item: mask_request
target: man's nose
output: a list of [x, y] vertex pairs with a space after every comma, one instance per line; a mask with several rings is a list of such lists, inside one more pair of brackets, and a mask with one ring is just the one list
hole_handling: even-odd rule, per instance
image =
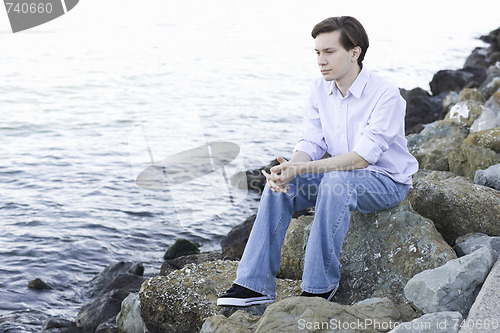
[[323, 55], [318, 55], [317, 62], [318, 60], [318, 65], [326, 65], [327, 63], [326, 57]]

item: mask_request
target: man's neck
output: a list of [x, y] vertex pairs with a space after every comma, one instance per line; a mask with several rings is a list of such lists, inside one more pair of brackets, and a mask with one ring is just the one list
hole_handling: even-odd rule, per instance
[[344, 98], [346, 95], [348, 90], [356, 79], [359, 74], [361, 70], [361, 68], [357, 63], [356, 66], [353, 66], [352, 70], [345, 75], [341, 80], [335, 80], [335, 83], [337, 88]]

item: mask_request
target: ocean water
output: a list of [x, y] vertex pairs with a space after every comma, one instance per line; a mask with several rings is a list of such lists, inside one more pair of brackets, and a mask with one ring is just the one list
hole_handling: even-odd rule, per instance
[[[158, 273], [165, 250], [178, 238], [188, 238], [201, 244], [202, 251], [219, 250], [219, 240], [234, 226], [256, 211], [258, 194], [230, 187], [225, 181], [238, 172], [264, 166], [278, 155], [289, 156], [300, 130], [302, 111], [312, 82], [318, 75], [310, 30], [314, 24], [329, 16], [353, 15], [364, 24], [372, 42], [364, 62], [367, 67], [403, 88], [427, 87], [436, 70], [461, 68], [466, 58], [475, 47], [486, 45], [477, 38], [500, 26], [500, 16], [492, 1], [477, 1], [475, 8], [464, 8], [452, 1], [435, 2], [423, 1], [400, 8], [398, 1], [337, 3], [332, 1], [210, 1], [192, 0], [185, 2], [152, 0], [142, 3], [129, 0], [84, 0], [64, 16], [36, 28], [13, 35], [6, 15], [0, 13], [0, 317], [16, 313], [34, 313], [34, 319], [18, 331], [37, 331], [38, 321], [48, 314], [73, 319], [86, 298], [81, 286], [108, 265], [123, 260], [143, 261], [148, 276]], [[235, 160], [223, 162], [225, 167], [183, 184], [167, 184], [154, 190], [138, 187], [134, 179], [151, 163], [202, 145], [208, 142], [230, 142], [239, 146]], [[27, 289], [27, 282], [38, 277], [54, 287], [53, 291], [39, 292]], [[195, 162], [183, 159], [188, 170]]]

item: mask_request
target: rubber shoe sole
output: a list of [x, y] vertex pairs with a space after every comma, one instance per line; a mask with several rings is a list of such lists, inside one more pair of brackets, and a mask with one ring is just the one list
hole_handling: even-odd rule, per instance
[[217, 300], [217, 306], [249, 306], [253, 305], [269, 303], [274, 302], [274, 298], [273, 298], [269, 296], [259, 296], [261, 297], [242, 298], [222, 297]]

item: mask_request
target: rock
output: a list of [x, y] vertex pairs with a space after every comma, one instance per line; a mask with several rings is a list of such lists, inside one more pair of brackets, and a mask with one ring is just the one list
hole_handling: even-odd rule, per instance
[[500, 89], [500, 66], [498, 62], [496, 64], [489, 67], [487, 71], [487, 75], [485, 80], [481, 86], [479, 88], [481, 92], [485, 97], [487, 99], [488, 99], [495, 93]]
[[[256, 322], [257, 317], [246, 315], [242, 313], [235, 314], [229, 318], [218, 316], [207, 319], [201, 331], [202, 333], [240, 332], [271, 333], [294, 332], [298, 331], [319, 332], [385, 332], [394, 327], [401, 317], [396, 304], [387, 298], [379, 299], [372, 299], [352, 305], [342, 305], [319, 298], [291, 297], [275, 303], [269, 306], [262, 317]], [[233, 330], [228, 330], [229, 326]]]
[[91, 303], [85, 305], [80, 309], [76, 318], [76, 326], [84, 328], [90, 331], [94, 330], [102, 323], [115, 316], [120, 312], [122, 301], [127, 297], [130, 292], [123, 290], [112, 290], [98, 297]]
[[432, 96], [426, 91], [420, 88], [415, 88], [409, 91], [404, 89], [400, 89], [401, 95], [407, 102], [406, 107], [405, 126], [407, 135], [409, 134], [418, 132], [421, 128], [422, 124], [426, 124], [443, 118], [443, 108], [442, 103], [445, 95], [436, 96]]
[[431, 221], [421, 216], [406, 205], [400, 205], [390, 209], [369, 214], [353, 212], [348, 232], [340, 254], [341, 270], [341, 279], [338, 291], [334, 298], [336, 302], [347, 304], [373, 297], [388, 297], [400, 303], [404, 303], [403, 289], [407, 282], [416, 274], [424, 270], [438, 267], [450, 260], [456, 258], [456, 254], [437, 231]]
[[118, 314], [116, 318], [116, 323], [119, 331], [125, 333], [141, 333], [145, 332], [145, 327], [140, 312], [140, 308], [139, 293], [131, 293], [124, 299], [121, 305], [121, 310]]
[[281, 260], [280, 269], [277, 275], [278, 277], [283, 278], [295, 279], [297, 280], [302, 279], [302, 276], [304, 264], [304, 258], [305, 248], [309, 232], [305, 233], [305, 228], [312, 223], [314, 216], [302, 216], [296, 219], [292, 219], [286, 233], [281, 253]]
[[451, 151], [448, 156], [448, 159], [450, 171], [457, 175], [467, 177], [470, 179], [474, 179], [476, 171], [479, 170], [485, 169], [493, 165], [500, 163], [500, 155], [491, 149], [484, 147], [469, 144], [464, 141], [459, 150]]
[[486, 77], [486, 71], [484, 68], [476, 66], [471, 66], [456, 70], [441, 70], [436, 73], [430, 83], [430, 88], [433, 95], [438, 95], [443, 92], [454, 91], [458, 91], [464, 88], [475, 87], [479, 87], [484, 81]]
[[242, 223], [238, 225], [231, 229], [227, 235], [221, 240], [221, 248], [223, 252], [223, 257], [232, 260], [238, 260], [241, 258], [254, 222], [257, 215], [254, 214], [248, 218]]
[[460, 333], [481, 333], [498, 332], [500, 325], [500, 260], [497, 260], [485, 281], [475, 301], [470, 310], [469, 314], [460, 331]]
[[496, 76], [492, 78], [490, 79], [492, 80], [486, 80], [485, 82], [480, 88], [481, 93], [487, 98], [491, 96], [500, 89], [500, 77]]
[[485, 170], [476, 170], [474, 178], [474, 183], [485, 186], [493, 188], [500, 191], [500, 163], [491, 166]]
[[[222, 256], [224, 259], [235, 260], [240, 260], [243, 253], [256, 217], [256, 215], [253, 215], [242, 223], [236, 226], [221, 240]], [[297, 218], [301, 216], [306, 216], [312, 214], [310, 209], [305, 209], [303, 210], [294, 212], [292, 216], [293, 218]]]
[[74, 328], [76, 329], [75, 323], [69, 320], [62, 318], [54, 317], [50, 317], [45, 320], [42, 324], [41, 332], [45, 332], [54, 329], [58, 328], [59, 329], [67, 329]]
[[497, 254], [500, 254], [500, 237], [491, 237], [485, 234], [479, 233], [472, 233], [461, 237], [456, 240], [456, 244], [454, 248], [458, 256], [464, 256], [470, 254], [475, 251], [483, 247], [487, 247], [491, 248], [497, 252]]
[[485, 108], [489, 108], [497, 116], [497, 120], [500, 113], [500, 91], [497, 91], [487, 100], [484, 106]]
[[[334, 297], [335, 301], [344, 304], [348, 304], [372, 297], [386, 297], [403, 302], [404, 298], [402, 291], [407, 281], [416, 274], [426, 269], [438, 267], [450, 260], [456, 258], [455, 253], [439, 234], [430, 220], [423, 218], [406, 205], [401, 205], [390, 209], [370, 214], [352, 213], [349, 230], [342, 248], [340, 257], [341, 265], [341, 279], [339, 289]], [[299, 280], [302, 276], [304, 255], [312, 217], [303, 217], [292, 221], [291, 226], [287, 232], [282, 250], [282, 257], [279, 275]]]
[[95, 329], [94, 333], [119, 333], [119, 331], [116, 322], [116, 317], [112, 317], [107, 320], [108, 321], [103, 322]]
[[[120, 275], [125, 274], [125, 276], [130, 276], [127, 274], [130, 274], [138, 276], [142, 276], [144, 271], [144, 266], [139, 262], [123, 262], [123, 261], [116, 264], [110, 265], [106, 268], [89, 282], [87, 284], [88, 296], [92, 298], [100, 294], [104, 290], [111, 290], [107, 287], [114, 282]], [[136, 281], [135, 278], [131, 285], [135, 286]]]
[[203, 252], [198, 254], [194, 254], [178, 257], [174, 259], [167, 260], [163, 263], [160, 271], [160, 275], [167, 275], [174, 271], [183, 267], [187, 264], [192, 263], [197, 264], [208, 261], [212, 261], [222, 259], [222, 255], [217, 252]]
[[448, 153], [459, 150], [462, 143], [468, 134], [468, 129], [457, 123], [440, 121], [436, 126], [431, 127], [422, 134], [412, 134], [407, 137], [407, 143], [410, 153], [418, 160], [420, 168], [445, 171], [449, 171]]
[[476, 47], [468, 57], [465, 62], [464, 67], [476, 66], [486, 68], [488, 68], [490, 64], [490, 60], [488, 56], [488, 51], [486, 48]]
[[482, 131], [494, 128], [500, 126], [500, 122], [498, 121], [497, 116], [490, 108], [486, 107], [484, 107], [482, 112], [480, 116], [474, 121], [470, 129], [471, 134], [472, 133]]
[[496, 259], [496, 253], [490, 248], [481, 248], [472, 253], [457, 259], [451, 260], [441, 267], [419, 273], [409, 280], [404, 289], [404, 293], [407, 299], [416, 307], [424, 313], [428, 313], [444, 311], [456, 311], [461, 313], [465, 317], [474, 301], [481, 286], [488, 274]]
[[464, 144], [466, 144], [483, 147], [491, 149], [497, 153], [500, 153], [500, 128], [494, 128], [469, 134], [465, 140], [464, 139]]
[[486, 101], [485, 97], [481, 93], [478, 88], [465, 88], [460, 91], [458, 99], [457, 103], [458, 102], [464, 102], [469, 100], [477, 102], [483, 105]]
[[238, 310], [228, 317], [220, 314], [210, 317], [206, 319], [201, 328], [200, 333], [231, 333], [238, 332], [245, 333], [243, 332], [253, 333], [256, 325], [261, 316], [253, 315], [246, 312], [247, 311]]
[[458, 312], [446, 311], [444, 312], [431, 313], [422, 316], [409, 322], [402, 323], [388, 333], [457, 333], [463, 320], [462, 315]]
[[236, 173], [233, 178], [238, 179], [246, 179], [247, 183], [245, 184], [240, 184], [239, 181], [235, 181], [231, 180], [232, 185], [243, 189], [247, 188], [247, 189], [256, 191], [260, 194], [263, 190], [266, 183], [266, 179], [264, 175], [263, 175], [261, 171], [264, 170], [269, 173], [270, 172], [270, 168], [274, 166], [279, 164], [276, 158], [268, 165], [262, 168], [251, 170], [245, 171], [246, 177], [242, 177], [241, 173]]
[[[214, 316], [220, 308], [216, 307], [216, 299], [230, 287], [235, 277], [238, 262], [217, 260], [196, 265], [188, 264], [181, 269], [173, 272], [166, 276], [157, 276], [147, 280], [143, 284], [140, 291], [141, 314], [146, 326], [150, 333], [163, 332], [195, 332], [199, 331], [205, 318]], [[300, 281], [277, 279], [277, 299], [301, 294]]]
[[169, 247], [164, 256], [164, 259], [173, 259], [178, 257], [192, 254], [196, 254], [200, 253], [199, 248], [200, 245], [189, 240], [185, 239], [177, 239], [174, 244]]
[[477, 118], [481, 115], [483, 108], [482, 104], [476, 101], [470, 100], [460, 101], [453, 106], [443, 120], [454, 122], [460, 125], [465, 126], [469, 128]]
[[53, 288], [45, 282], [39, 278], [36, 278], [28, 283], [28, 287], [31, 289], [40, 290], [52, 290]]
[[432, 220], [436, 227], [448, 244], [452, 245], [458, 237], [475, 232], [479, 232], [494, 236], [500, 235], [500, 225], [497, 220], [500, 215], [500, 193], [493, 189], [471, 183], [462, 177], [450, 177], [451, 173], [420, 171], [415, 176], [413, 182], [413, 188], [406, 197], [413, 209], [421, 215]]

